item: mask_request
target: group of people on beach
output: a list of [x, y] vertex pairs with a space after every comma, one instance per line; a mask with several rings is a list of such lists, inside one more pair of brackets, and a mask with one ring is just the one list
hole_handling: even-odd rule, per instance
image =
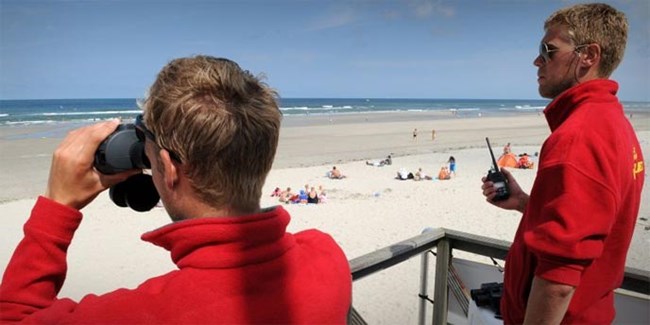
[[[497, 161], [497, 165], [500, 167], [506, 167], [522, 169], [530, 169], [534, 168], [534, 163], [529, 155], [525, 152], [517, 156], [516, 154], [512, 153], [511, 145], [510, 141], [504, 146], [502, 154]], [[534, 154], [537, 156], [537, 153]]]
[[327, 203], [327, 195], [321, 184], [318, 188], [318, 190], [313, 186], [310, 187], [309, 184], [305, 184], [304, 189], [302, 189], [296, 193], [292, 191], [291, 187], [288, 187], [284, 190], [282, 190], [277, 186], [271, 194], [271, 197], [278, 197], [279, 202], [289, 204], [291, 203], [296, 204], [310, 204]]
[[[415, 127], [412, 133], [412, 137], [413, 141], [417, 143], [418, 135], [418, 129], [416, 128]], [[434, 141], [436, 137], [436, 130], [434, 129], [432, 129], [431, 136], [431, 140]]]
[[410, 172], [405, 168], [400, 168], [397, 173], [396, 179], [402, 180], [406, 180], [411, 179], [415, 181], [428, 180], [449, 180], [456, 175], [456, 160], [454, 156], [450, 156], [446, 164], [441, 167], [436, 178], [433, 177], [426, 174], [420, 166], [415, 173]]

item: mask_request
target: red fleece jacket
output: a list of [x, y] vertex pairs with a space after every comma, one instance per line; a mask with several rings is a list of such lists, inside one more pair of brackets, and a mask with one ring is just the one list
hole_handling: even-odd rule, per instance
[[120, 289], [102, 296], [88, 295], [77, 303], [69, 299], [58, 299], [57, 294], [66, 277], [66, 251], [82, 217], [81, 212], [40, 197], [24, 227], [25, 236], [17, 248], [5, 272], [0, 289], [0, 318], [3, 323], [18, 321], [49, 324], [62, 323], [93, 324], [97, 323], [136, 324], [227, 323], [344, 324], [351, 301], [351, 276], [348, 262], [343, 252], [330, 236], [315, 230], [304, 231], [294, 235], [285, 232], [291, 216], [280, 206], [255, 215], [224, 218], [204, 218], [177, 222], [143, 235], [142, 239], [167, 249], [179, 269], [148, 280], [134, 290]]
[[546, 280], [577, 287], [562, 323], [611, 323], [614, 318], [613, 290], [619, 287], [624, 275], [625, 262], [639, 209], [641, 192], [644, 180], [644, 159], [634, 131], [624, 114], [623, 109], [616, 96], [618, 84], [609, 80], [595, 80], [581, 84], [566, 91], [551, 102], [544, 112], [552, 133], [542, 147], [536, 179], [531, 192], [529, 201], [507, 258], [501, 308], [505, 323], [519, 324], [523, 322], [533, 277], [537, 276]]

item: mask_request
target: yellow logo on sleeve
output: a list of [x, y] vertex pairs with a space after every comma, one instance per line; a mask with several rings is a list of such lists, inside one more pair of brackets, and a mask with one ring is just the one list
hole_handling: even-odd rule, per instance
[[638, 160], [638, 155], [634, 146], [632, 151], [634, 164], [633, 165], [633, 176], [635, 180], [637, 175], [638, 174], [644, 171], [644, 163], [642, 160]]

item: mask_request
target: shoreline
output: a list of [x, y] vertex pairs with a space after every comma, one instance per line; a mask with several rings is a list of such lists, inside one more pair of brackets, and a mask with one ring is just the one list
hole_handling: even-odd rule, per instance
[[[330, 165], [383, 158], [390, 154], [394, 157], [404, 157], [472, 148], [486, 148], [485, 137], [489, 137], [497, 157], [501, 146], [508, 142], [524, 145], [540, 145], [550, 133], [543, 115], [531, 112], [513, 115], [456, 117], [447, 112], [428, 111], [424, 112], [357, 113], [328, 116], [322, 115], [284, 116], [282, 124], [278, 148], [272, 169], [298, 168]], [[0, 150], [4, 153], [0, 158], [0, 165], [4, 167], [0, 175], [0, 183], [4, 189], [0, 195], [0, 204], [26, 198], [34, 198], [43, 191], [47, 181], [52, 153], [68, 131], [92, 123], [62, 122], [49, 124], [0, 126]], [[636, 113], [630, 121], [638, 132], [650, 130], [650, 111], [643, 114]], [[415, 128], [419, 129], [417, 141], [413, 140], [412, 133]], [[435, 141], [431, 139], [432, 130], [436, 131]]]

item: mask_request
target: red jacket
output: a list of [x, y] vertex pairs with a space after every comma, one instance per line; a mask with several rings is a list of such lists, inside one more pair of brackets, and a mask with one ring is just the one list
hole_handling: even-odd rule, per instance
[[624, 114], [623, 109], [616, 97], [618, 83], [608, 80], [594, 80], [573, 87], [556, 98], [544, 111], [552, 133], [542, 147], [537, 175], [528, 203], [506, 261], [504, 293], [501, 305], [502, 314], [506, 323], [522, 323], [533, 277], [537, 276], [546, 280], [577, 287], [562, 323], [611, 323], [614, 318], [613, 290], [619, 287], [623, 279], [626, 258], [638, 213], [644, 178], [642, 153], [634, 131]]
[[25, 236], [17, 248], [5, 272], [0, 289], [0, 311], [2, 323], [13, 321], [23, 321], [27, 323], [74, 323], [89, 324], [102, 323], [137, 324], [226, 323], [343, 324], [351, 301], [351, 276], [348, 262], [343, 252], [330, 236], [315, 230], [304, 231], [295, 235], [285, 232], [291, 216], [280, 206], [255, 215], [223, 218], [201, 218], [174, 223], [143, 235], [142, 239], [169, 250], [173, 261], [179, 269], [148, 280], [133, 290], [121, 289], [100, 296], [89, 294], [78, 302], [56, 297], [66, 277], [66, 251], [82, 217], [81, 212], [40, 197], [24, 227]]

